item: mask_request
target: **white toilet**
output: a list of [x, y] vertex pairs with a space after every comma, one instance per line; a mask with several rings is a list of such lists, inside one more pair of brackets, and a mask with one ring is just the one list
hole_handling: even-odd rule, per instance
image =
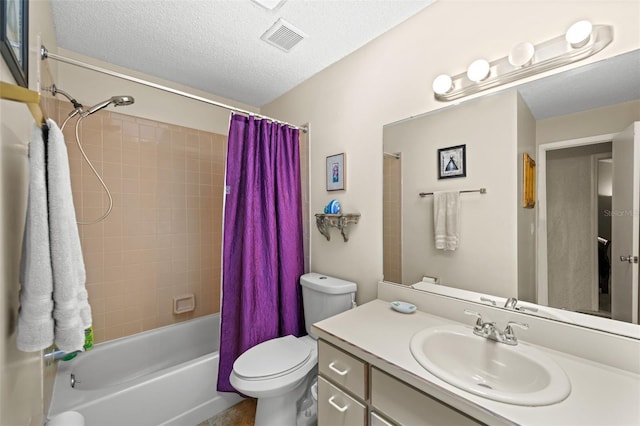
[[306, 330], [309, 335], [298, 338], [291, 335], [266, 341], [247, 350], [234, 363], [230, 379], [231, 385], [241, 393], [258, 399], [255, 421], [255, 426], [293, 426], [302, 422], [298, 418], [298, 401], [305, 395], [317, 373], [317, 337], [311, 331], [312, 324], [352, 308], [355, 304], [356, 283], [346, 281], [316, 273], [309, 273], [300, 277]]

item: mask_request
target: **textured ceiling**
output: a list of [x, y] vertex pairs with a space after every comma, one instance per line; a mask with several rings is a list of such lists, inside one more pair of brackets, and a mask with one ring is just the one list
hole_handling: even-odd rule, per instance
[[[249, 0], [51, 0], [53, 19], [59, 47], [107, 62], [191, 87], [257, 107], [263, 106], [294, 87], [420, 11], [430, 4], [432, 0], [289, 0], [272, 12]], [[279, 18], [283, 18], [309, 36], [287, 53], [259, 39]]]

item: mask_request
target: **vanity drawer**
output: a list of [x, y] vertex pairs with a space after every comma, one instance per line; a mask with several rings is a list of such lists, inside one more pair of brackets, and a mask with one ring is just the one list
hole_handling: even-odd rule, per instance
[[348, 354], [337, 348], [319, 339], [319, 354], [318, 363], [319, 373], [330, 380], [364, 401], [367, 399], [367, 364], [361, 360]]
[[385, 415], [400, 425], [441, 425], [445, 424], [461, 426], [482, 424], [447, 405], [429, 396], [377, 369], [372, 367], [371, 372], [372, 388], [371, 393], [371, 401], [372, 409]]
[[366, 407], [321, 377], [318, 377], [318, 426], [351, 426], [366, 425], [366, 417], [367, 411]]
[[383, 418], [378, 414], [374, 412], [370, 412], [370, 426], [395, 426], [391, 423], [390, 423]]

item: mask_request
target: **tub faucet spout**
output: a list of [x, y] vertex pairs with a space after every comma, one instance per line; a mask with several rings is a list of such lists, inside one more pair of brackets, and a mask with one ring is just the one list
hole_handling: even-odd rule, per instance
[[67, 355], [69, 355], [65, 352], [60, 350], [55, 350], [55, 351], [47, 353], [44, 354], [44, 360], [47, 362], [57, 361], [63, 358]]

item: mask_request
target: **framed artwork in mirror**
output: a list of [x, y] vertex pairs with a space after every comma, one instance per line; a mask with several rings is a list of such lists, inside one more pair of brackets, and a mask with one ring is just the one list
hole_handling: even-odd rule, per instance
[[0, 52], [18, 85], [26, 88], [28, 85], [28, 0], [2, 0], [0, 10]]
[[526, 153], [523, 154], [523, 208], [534, 208], [536, 203], [535, 198], [535, 194], [536, 164], [534, 160]]
[[327, 191], [346, 190], [345, 182], [346, 180], [345, 159], [345, 153], [338, 154], [326, 157], [326, 185]]
[[461, 177], [466, 177], [466, 145], [459, 145], [446, 148], [438, 149], [438, 179], [454, 178]]

